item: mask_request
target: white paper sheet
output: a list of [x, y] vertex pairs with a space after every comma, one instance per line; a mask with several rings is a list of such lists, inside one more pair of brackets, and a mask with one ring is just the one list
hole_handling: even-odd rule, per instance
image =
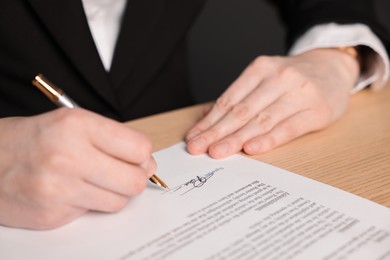
[[166, 192], [151, 184], [142, 195], [132, 200], [124, 210], [116, 214], [90, 213], [63, 227], [50, 231], [33, 231], [0, 227], [0, 259], [95, 259], [110, 259], [114, 260], [137, 259], [241, 259], [376, 259], [381, 260], [390, 259], [390, 209], [354, 195], [266, 164], [237, 155], [224, 160], [213, 160], [206, 156], [190, 156], [185, 151], [184, 144], [182, 143], [155, 154], [159, 166], [158, 174], [173, 190]]

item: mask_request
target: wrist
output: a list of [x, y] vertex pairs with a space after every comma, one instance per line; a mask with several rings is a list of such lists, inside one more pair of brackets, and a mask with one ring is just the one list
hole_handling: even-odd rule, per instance
[[350, 76], [354, 83], [355, 84], [358, 80], [362, 72], [362, 61], [359, 49], [360, 48], [351, 46], [352, 47], [341, 47], [329, 48], [328, 50], [338, 53], [337, 59], [334, 61], [338, 60], [340, 65], [343, 64], [343, 68], [345, 68], [341, 70], [343, 71]]
[[360, 74], [362, 70], [362, 59], [361, 55], [360, 48], [359, 46], [342, 46], [344, 47], [339, 47], [333, 48], [338, 51], [339, 51], [348, 55], [356, 61], [358, 66], [359, 72]]

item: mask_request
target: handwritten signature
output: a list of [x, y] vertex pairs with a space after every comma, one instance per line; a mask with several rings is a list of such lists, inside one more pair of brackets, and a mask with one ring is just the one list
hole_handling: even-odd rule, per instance
[[225, 168], [219, 167], [221, 168], [217, 168], [212, 171], [207, 173], [207, 174], [201, 176], [197, 176], [194, 178], [182, 184], [175, 187], [168, 191], [164, 192], [165, 193], [170, 193], [183, 192], [179, 195], [183, 195], [197, 188], [201, 187], [211, 178], [218, 172], [224, 169]]

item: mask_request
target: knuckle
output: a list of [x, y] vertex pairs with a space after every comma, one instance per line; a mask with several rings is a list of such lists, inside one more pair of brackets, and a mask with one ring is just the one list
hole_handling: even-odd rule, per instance
[[202, 136], [207, 142], [212, 142], [217, 139], [224, 134], [221, 128], [219, 127], [212, 127], [203, 133]]
[[301, 79], [302, 77], [301, 73], [296, 67], [288, 65], [284, 65], [286, 66], [281, 66], [278, 72], [278, 75], [280, 78], [284, 78], [288, 80], [294, 80]]
[[242, 150], [243, 147], [246, 140], [242, 135], [238, 133], [234, 133], [229, 137], [224, 140], [225, 143], [230, 147], [232, 151], [238, 151]]
[[250, 115], [251, 113], [250, 108], [247, 104], [243, 103], [238, 103], [240, 104], [235, 105], [232, 110], [231, 115], [232, 113], [233, 117], [241, 121], [245, 121], [249, 120]]
[[203, 119], [194, 127], [195, 131], [199, 132], [203, 132], [204, 131], [212, 126], [212, 122], [209, 120], [207, 119], [209, 118], [205, 118]]
[[231, 99], [223, 95], [222, 96], [218, 98], [214, 106], [219, 112], [225, 113], [229, 111], [230, 111], [233, 105]]
[[256, 121], [258, 125], [259, 125], [263, 132], [267, 132], [271, 130], [274, 126], [274, 120], [269, 114], [265, 113], [259, 113], [256, 117]]
[[241, 134], [236, 132], [237, 133], [234, 133], [229, 137], [226, 139], [226, 142], [231, 144], [232, 146], [237, 147], [242, 147], [245, 142], [247, 141], [248, 137], [246, 137]]
[[251, 68], [252, 67], [255, 69], [260, 69], [268, 67], [272, 65], [273, 64], [273, 60], [272, 57], [264, 55], [256, 58], [255, 59], [251, 64]]

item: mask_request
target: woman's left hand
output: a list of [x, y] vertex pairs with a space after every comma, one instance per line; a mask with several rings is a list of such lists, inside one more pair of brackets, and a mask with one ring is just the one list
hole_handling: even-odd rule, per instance
[[337, 49], [316, 49], [296, 56], [284, 57], [277, 57], [260, 56], [246, 68], [239, 78], [220, 96], [208, 112], [187, 134], [187, 150], [192, 154], [208, 153], [212, 158], [223, 158], [242, 150], [249, 155], [258, 154], [272, 149], [307, 133], [327, 127], [342, 115], [346, 108], [350, 92], [359, 75], [359, 66], [357, 60], [350, 55]]

